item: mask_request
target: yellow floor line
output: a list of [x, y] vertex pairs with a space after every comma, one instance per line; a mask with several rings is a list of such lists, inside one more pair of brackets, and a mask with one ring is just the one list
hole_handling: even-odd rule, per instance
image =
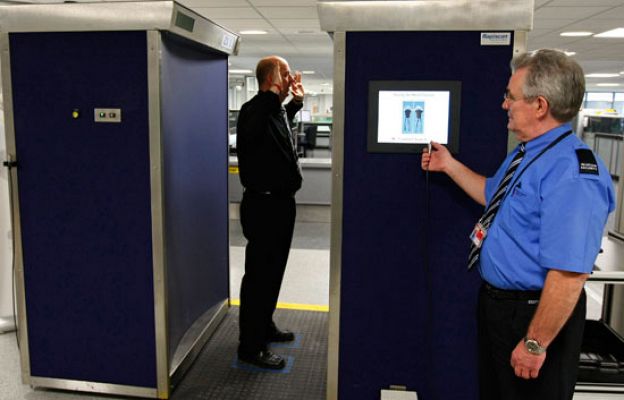
[[[308, 311], [325, 312], [329, 312], [329, 306], [325, 305], [297, 304], [299, 303], [284, 303], [280, 302], [276, 305], [278, 309], [287, 309]], [[230, 299], [230, 305], [235, 306], [240, 306], [240, 299]]]

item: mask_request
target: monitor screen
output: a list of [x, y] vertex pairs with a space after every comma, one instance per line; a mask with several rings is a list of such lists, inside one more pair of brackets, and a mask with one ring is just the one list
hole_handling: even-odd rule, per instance
[[420, 152], [431, 140], [445, 145], [454, 153], [458, 152], [459, 111], [461, 83], [457, 81], [370, 81], [369, 86], [369, 106], [368, 151], [373, 152], [404, 153]]
[[302, 122], [311, 122], [311, 111], [309, 110], [301, 110], [300, 112], [299, 121]]

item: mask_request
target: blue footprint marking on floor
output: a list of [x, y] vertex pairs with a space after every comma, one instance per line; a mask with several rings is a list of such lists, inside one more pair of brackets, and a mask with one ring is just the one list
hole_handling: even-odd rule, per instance
[[274, 349], [280, 348], [283, 349], [297, 349], [301, 348], [302, 340], [303, 335], [299, 333], [295, 333], [295, 340], [290, 342], [274, 342], [270, 344], [270, 347]]
[[249, 372], [269, 373], [286, 374], [290, 373], [294, 363], [294, 357], [292, 356], [285, 357], [286, 361], [286, 367], [280, 370], [277, 370], [262, 368], [243, 362], [239, 361], [236, 356], [231, 366], [232, 368], [237, 369], [243, 370]]

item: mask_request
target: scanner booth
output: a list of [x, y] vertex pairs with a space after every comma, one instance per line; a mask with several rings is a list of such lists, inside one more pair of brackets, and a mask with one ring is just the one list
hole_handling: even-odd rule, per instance
[[428, 179], [420, 166], [421, 158], [418, 152], [379, 152], [370, 150], [369, 126], [370, 82], [456, 81], [461, 83], [459, 130], [456, 157], [479, 173], [491, 176], [505, 156], [508, 148], [507, 116], [501, 105], [510, 72], [509, 64], [514, 54], [525, 49], [527, 31], [532, 28], [533, 2], [521, 0], [490, 0], [472, 1], [446, 0], [409, 2], [320, 2], [319, 9], [322, 29], [332, 33], [334, 44], [334, 86], [333, 173], [328, 390], [328, 399], [355, 400], [379, 398], [380, 390], [398, 387], [417, 394], [421, 400], [474, 400], [478, 398], [477, 375], [476, 302], [480, 279], [477, 271], [467, 272], [468, 236], [483, 210], [444, 174], [432, 172]]
[[7, 6], [1, 9], [2, 33], [0, 37], [8, 158], [17, 164], [11, 171], [15, 242], [17, 247], [16, 277], [19, 335], [23, 382], [34, 386], [168, 399], [171, 390], [227, 311], [229, 292], [228, 274], [227, 121], [227, 59], [236, 49], [239, 37], [172, 1]]

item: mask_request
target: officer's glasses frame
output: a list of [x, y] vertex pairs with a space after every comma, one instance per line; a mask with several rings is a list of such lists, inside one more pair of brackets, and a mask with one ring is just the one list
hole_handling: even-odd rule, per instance
[[528, 98], [524, 96], [519, 97], [521, 98], [515, 98], [517, 97], [513, 96], [509, 90], [506, 90], [503, 95], [503, 100], [506, 102], [512, 103], [521, 100], [528, 100]]

